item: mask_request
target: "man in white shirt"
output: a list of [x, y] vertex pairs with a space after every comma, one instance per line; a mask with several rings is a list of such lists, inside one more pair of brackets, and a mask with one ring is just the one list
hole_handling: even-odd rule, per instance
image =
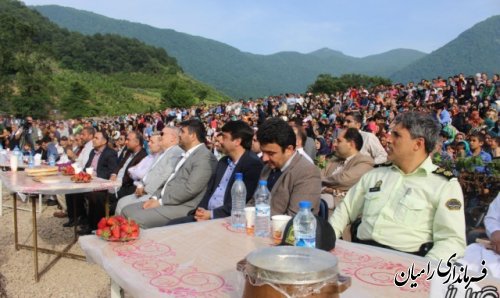
[[94, 138], [95, 130], [93, 127], [85, 127], [84, 129], [83, 127], [81, 134], [80, 133], [82, 143], [84, 143], [85, 144], [79, 155], [77, 156], [72, 152], [67, 152], [68, 157], [72, 159], [77, 163], [78, 167], [82, 168], [83, 169], [89, 157], [89, 156], [93, 149], [92, 139]]
[[[490, 203], [486, 217], [484, 219], [484, 224], [486, 232], [486, 235], [489, 239], [489, 244], [487, 241], [478, 243], [471, 243], [466, 249], [464, 257], [457, 261], [473, 272], [480, 272], [484, 266], [488, 269], [488, 277], [500, 278], [500, 192], [495, 199]], [[474, 235], [474, 236], [485, 237], [481, 233]]]
[[293, 127], [292, 127], [296, 136], [296, 149], [297, 153], [301, 155], [312, 164], [314, 164], [314, 162], [312, 158], [304, 151], [303, 144], [305, 144], [305, 143], [307, 139], [307, 135], [304, 128], [295, 126]]
[[144, 158], [136, 165], [129, 168], [128, 170], [130, 177], [134, 180], [134, 184], [137, 186], [139, 181], [144, 177], [151, 168], [151, 167], [162, 153], [161, 142], [161, 135], [152, 135], [149, 140], [149, 146], [150, 154]]
[[381, 144], [378, 138], [372, 133], [367, 132], [360, 130], [363, 122], [361, 114], [357, 113], [351, 113], [347, 114], [344, 120], [344, 128], [354, 128], [358, 129], [363, 139], [363, 148], [359, 151], [363, 154], [371, 156], [376, 164], [384, 164], [387, 160], [387, 153]]
[[486, 233], [489, 238], [491, 242], [491, 249], [500, 255], [500, 194], [498, 194], [495, 200], [491, 203], [489, 207], [488, 212], [484, 220], [484, 224], [486, 229]]
[[[71, 227], [79, 223], [85, 224], [85, 218], [84, 198], [82, 194], [67, 194], [66, 197], [66, 202], [67, 210], [69, 221], [62, 226], [64, 227]], [[90, 153], [94, 150], [93, 142], [92, 141], [94, 137], [95, 133], [95, 129], [92, 127], [84, 127], [81, 133], [82, 142], [86, 142], [81, 152], [78, 156], [75, 161], [79, 167], [83, 170], [89, 158]], [[72, 153], [69, 149], [67, 152], [68, 156]], [[76, 215], [74, 210], [76, 209]], [[77, 219], [80, 217], [80, 220]]]

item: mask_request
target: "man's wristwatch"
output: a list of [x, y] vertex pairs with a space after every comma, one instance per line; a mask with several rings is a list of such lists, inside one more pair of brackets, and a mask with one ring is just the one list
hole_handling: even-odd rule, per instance
[[160, 205], [164, 205], [162, 203], [162, 199], [159, 199], [157, 196], [153, 196], [150, 198], [158, 201]]

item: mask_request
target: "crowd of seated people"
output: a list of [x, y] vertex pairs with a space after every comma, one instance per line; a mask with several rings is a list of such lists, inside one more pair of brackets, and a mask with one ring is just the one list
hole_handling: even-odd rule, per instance
[[[148, 228], [228, 217], [231, 209], [230, 190], [237, 172], [242, 173], [247, 192], [247, 204], [253, 204], [252, 196], [259, 180], [266, 180], [272, 196], [270, 213], [296, 215], [300, 200], [311, 200], [314, 214], [318, 214], [321, 200], [325, 200], [330, 210], [330, 220], [337, 237], [352, 236], [353, 240], [435, 258], [444, 258], [451, 249], [459, 255], [465, 250], [464, 196], [455, 175], [435, 164], [445, 160], [453, 163], [462, 158], [477, 157], [483, 162], [475, 166], [475, 172], [493, 175], [490, 166], [500, 155], [499, 142], [500, 79], [498, 73], [490, 78], [485, 73], [467, 77], [461, 74], [446, 79], [438, 78], [413, 83], [371, 87], [353, 86], [335, 94], [286, 94], [246, 101], [242, 100], [210, 106], [200, 105], [189, 108], [169, 108], [155, 113], [126, 115], [111, 117], [49, 121], [27, 117], [22, 120], [0, 115], [0, 137], [3, 147], [12, 150], [17, 146], [26, 154], [40, 154], [44, 161], [54, 155], [59, 162], [77, 163], [82, 169], [92, 167], [97, 177], [120, 181], [122, 186], [110, 192], [95, 192], [58, 197], [56, 203], [61, 210], [54, 213], [55, 217], [68, 217], [65, 227], [79, 225], [81, 234], [91, 234], [104, 212], [103, 196], [110, 196], [111, 213], [121, 214], [138, 222], [142, 228]], [[434, 193], [423, 190], [433, 184]], [[403, 236], [391, 236], [390, 231]]]

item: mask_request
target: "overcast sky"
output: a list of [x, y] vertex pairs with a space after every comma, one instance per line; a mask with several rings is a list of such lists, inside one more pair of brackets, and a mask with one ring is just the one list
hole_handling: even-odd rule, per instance
[[90, 11], [113, 18], [122, 19], [200, 36], [226, 43], [243, 51], [259, 54], [270, 54], [282, 51], [295, 51], [306, 53], [325, 47], [341, 51], [345, 54], [358, 57], [381, 53], [392, 49], [401, 48], [414, 49], [429, 53], [444, 45], [475, 24], [491, 16], [500, 14], [500, 0], [354, 0], [348, 1], [330, 0], [137, 0], [25, 0], [26, 5], [40, 5], [55, 4]]

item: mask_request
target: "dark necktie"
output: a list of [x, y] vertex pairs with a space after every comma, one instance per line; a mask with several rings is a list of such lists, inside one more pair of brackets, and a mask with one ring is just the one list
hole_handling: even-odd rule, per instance
[[276, 169], [272, 170], [268, 177], [267, 182], [267, 188], [271, 191], [275, 183], [281, 175], [282, 173], [280, 169]]

